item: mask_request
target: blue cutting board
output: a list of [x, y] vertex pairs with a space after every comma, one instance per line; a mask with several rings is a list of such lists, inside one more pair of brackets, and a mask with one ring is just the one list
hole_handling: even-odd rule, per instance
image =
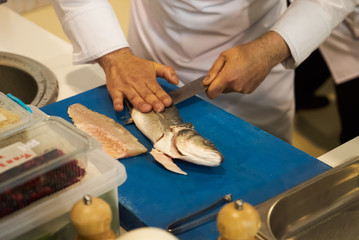
[[[153, 226], [165, 229], [167, 225], [180, 218], [204, 208], [226, 194], [232, 193], [235, 199], [243, 199], [251, 204], [256, 205], [329, 169], [328, 165], [277, 138], [207, 102], [196, 97], [193, 97], [177, 105], [183, 121], [192, 123], [197, 131], [206, 138], [212, 141], [223, 154], [225, 159], [222, 165], [214, 168], [195, 165], [180, 161], [176, 161], [177, 165], [186, 172], [187, 176], [179, 175], [168, 171], [154, 161], [153, 157], [148, 153], [135, 157], [119, 160], [126, 168], [128, 177], [125, 183], [118, 188], [121, 225], [127, 230], [144, 226]], [[127, 110], [118, 113], [113, 110], [112, 101], [104, 85], [83, 93], [46, 106], [40, 109], [49, 115], [59, 116], [71, 122], [67, 114], [67, 109], [71, 104], [80, 103], [95, 111], [108, 116], [123, 124], [130, 115]], [[181, 239], [194, 239], [216, 240], [219, 234], [216, 227], [217, 222], [213, 221], [177, 236]], [[125, 127], [150, 150], [153, 144], [132, 124]], [[157, 79], [164, 89], [170, 91], [175, 88], [162, 79]]]

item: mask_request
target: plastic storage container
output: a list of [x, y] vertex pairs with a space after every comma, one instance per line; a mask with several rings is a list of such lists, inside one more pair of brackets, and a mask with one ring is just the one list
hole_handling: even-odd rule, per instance
[[49, 117], [41, 120], [26, 128], [4, 137], [0, 140], [0, 219], [42, 198], [52, 194], [81, 180], [84, 176], [86, 172], [87, 162], [87, 157], [86, 152], [93, 148], [94, 144], [99, 146], [98, 142], [81, 131], [77, 130], [70, 124], [64, 120], [58, 117]]
[[30, 125], [31, 125], [32, 119], [32, 114], [1, 92], [0, 93], [0, 138], [1, 138], [6, 135], [10, 134], [15, 131], [17, 131]]
[[114, 232], [118, 234], [119, 222], [117, 187], [125, 181], [126, 173], [123, 165], [100, 150], [101, 146], [97, 141], [61, 118], [55, 117], [47, 117], [37, 121], [26, 128], [0, 139], [0, 199], [0, 210], [2, 214], [0, 221], [0, 239], [71, 239], [76, 235], [70, 223], [68, 214], [73, 204], [87, 194], [97, 197], [102, 197], [109, 203], [113, 211], [113, 218], [112, 227]]
[[88, 170], [84, 179], [79, 183], [69, 188], [48, 197], [34, 204], [29, 208], [21, 210], [0, 221], [0, 239], [15, 240], [32, 240], [54, 240], [74, 239], [76, 234], [74, 229], [70, 222], [70, 218], [69, 213], [72, 207], [77, 201], [82, 199], [85, 194], [89, 194], [94, 197], [99, 197], [103, 199], [110, 205], [112, 212], [112, 220], [111, 227], [115, 234], [119, 236], [119, 225], [118, 192], [117, 188], [124, 183], [127, 177], [125, 167], [119, 162], [100, 150], [96, 149], [88, 153]]

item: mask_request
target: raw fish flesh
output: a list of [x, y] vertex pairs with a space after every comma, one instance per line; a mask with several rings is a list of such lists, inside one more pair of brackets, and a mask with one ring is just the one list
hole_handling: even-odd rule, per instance
[[132, 135], [129, 131], [120, 124], [116, 122], [111, 118], [99, 113], [93, 111], [82, 105], [82, 104], [77, 103], [72, 105], [68, 109], [68, 113], [74, 123], [75, 126], [97, 139], [100, 143], [101, 141], [103, 151], [111, 156], [116, 159], [134, 156], [147, 152], [147, 149], [139, 142], [137, 138]]

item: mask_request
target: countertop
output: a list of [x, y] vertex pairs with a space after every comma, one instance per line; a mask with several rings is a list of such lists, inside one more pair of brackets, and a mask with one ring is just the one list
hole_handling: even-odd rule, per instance
[[0, 51], [22, 55], [33, 59], [48, 67], [54, 73], [58, 80], [59, 86], [59, 93], [58, 100], [64, 99], [104, 84], [105, 82], [105, 75], [100, 66], [96, 64], [80, 65], [74, 66], [72, 63], [72, 46], [67, 42], [59, 38], [19, 15], [5, 6], [0, 5]]

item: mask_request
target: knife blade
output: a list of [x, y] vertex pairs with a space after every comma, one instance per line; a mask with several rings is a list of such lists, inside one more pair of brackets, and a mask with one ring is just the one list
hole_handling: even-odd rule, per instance
[[205, 77], [206, 76], [202, 76], [197, 79], [173, 91], [169, 93], [169, 95], [172, 99], [173, 104], [177, 104], [201, 92], [205, 91], [208, 87], [208, 86], [203, 85], [203, 81]]

